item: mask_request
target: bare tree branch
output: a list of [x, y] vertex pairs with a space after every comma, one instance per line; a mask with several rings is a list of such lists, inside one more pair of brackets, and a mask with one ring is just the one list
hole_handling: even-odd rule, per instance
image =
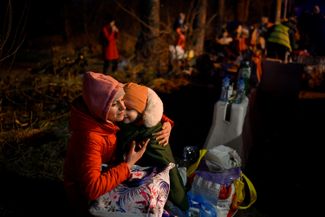
[[134, 18], [145, 27], [151, 30], [154, 30], [154, 28], [149, 25], [140, 18], [133, 12], [124, 7], [123, 5], [118, 2], [119, 1], [114, 0], [115, 4], [128, 14]]
[[[12, 1], [11, 0], [7, 0], [7, 4], [5, 9], [2, 23], [3, 29], [2, 28], [3, 35], [0, 35], [0, 63], [4, 63], [6, 60], [7, 66], [7, 70], [10, 70], [15, 60], [15, 57], [22, 46], [25, 40], [26, 36], [25, 29], [27, 25], [27, 21], [29, 9], [29, 1], [26, 0], [24, 6], [19, 14], [19, 18], [16, 22], [13, 18], [13, 13], [14, 13]], [[3, 66], [1, 70], [4, 70]]]
[[[151, 31], [155, 30], [155, 28], [149, 25], [138, 16], [135, 13], [135, 12], [129, 10], [117, 1], [115, 0], [114, 1], [118, 7], [119, 7], [128, 14], [134, 18], [141, 24], [146, 28], [147, 28]], [[161, 30], [160, 28], [160, 35], [166, 34], [170, 34], [171, 33], [170, 28], [167, 27], [167, 25], [161, 22], [160, 21], [160, 26], [163, 26], [165, 30]]]
[[[5, 36], [3, 40], [0, 41], [4, 41], [0, 45], [1, 50], [3, 50], [5, 45], [7, 42], [9, 38], [11, 30], [12, 24], [12, 7], [11, 0], [8, 0], [8, 4], [7, 9], [5, 14], [4, 23], [4, 27], [3, 31], [5, 34]], [[6, 24], [6, 18], [8, 18], [7, 26]], [[6, 29], [7, 28], [9, 29]]]
[[27, 5], [25, 3], [25, 6], [20, 17], [17, 27], [14, 34], [13, 40], [9, 49], [8, 50], [9, 53], [13, 53], [12, 50], [16, 51], [18, 50], [17, 47], [20, 48], [23, 43], [25, 39], [26, 34], [24, 33], [25, 31], [26, 25], [27, 25], [28, 9]]
[[207, 26], [210, 25], [217, 15], [216, 13], [212, 15], [207, 22]]

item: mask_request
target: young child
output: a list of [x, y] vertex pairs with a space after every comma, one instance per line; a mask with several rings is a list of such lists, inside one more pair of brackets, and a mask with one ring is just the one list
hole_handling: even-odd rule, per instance
[[[123, 122], [119, 126], [121, 130], [117, 135], [117, 139], [120, 146], [118, 147], [124, 147], [125, 150], [129, 150], [127, 146], [132, 140], [141, 141], [144, 139], [150, 138], [150, 140], [146, 150], [140, 161], [136, 162], [139, 166], [150, 166], [165, 167], [171, 162], [175, 163], [175, 162], [171, 148], [169, 144], [161, 146], [155, 138], [154, 133], [160, 131], [162, 127], [163, 107], [163, 103], [157, 94], [150, 88], [130, 82], [124, 86], [125, 95], [124, 100], [126, 108], [125, 116]], [[180, 175], [176, 167], [170, 171], [170, 190], [168, 199], [176, 206], [185, 211], [188, 207], [188, 203], [186, 195], [186, 191]]]

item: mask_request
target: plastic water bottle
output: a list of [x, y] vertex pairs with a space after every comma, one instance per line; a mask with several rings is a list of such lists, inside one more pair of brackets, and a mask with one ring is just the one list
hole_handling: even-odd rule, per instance
[[192, 192], [188, 192], [189, 206], [189, 208], [186, 214], [187, 217], [217, 217], [217, 214], [215, 206], [210, 203], [209, 201], [205, 200], [205, 198], [200, 195], [196, 194], [192, 194]]
[[228, 101], [232, 101], [233, 96], [232, 98], [232, 96], [234, 92], [233, 83], [230, 83], [228, 89]]
[[224, 77], [222, 85], [222, 88], [220, 97], [220, 101], [227, 102], [228, 100], [228, 91], [230, 83], [230, 81], [229, 77]]
[[243, 79], [241, 78], [240, 78], [237, 83], [237, 90], [235, 102], [236, 104], [240, 104], [242, 101], [245, 95], [245, 84]]
[[245, 88], [245, 93], [248, 93], [250, 80], [251, 74], [251, 70], [250, 63], [249, 61], [246, 61], [242, 62], [242, 65], [239, 71], [239, 74], [238, 79], [242, 79], [244, 80]]

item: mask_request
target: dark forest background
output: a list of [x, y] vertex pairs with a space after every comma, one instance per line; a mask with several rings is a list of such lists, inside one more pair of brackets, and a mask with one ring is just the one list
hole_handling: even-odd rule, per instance
[[[0, 0], [0, 200], [0, 216], [64, 216], [67, 210], [62, 183], [62, 169], [69, 132], [68, 127], [70, 102], [80, 93], [81, 80], [79, 75], [87, 69], [92, 70], [102, 69], [101, 48], [98, 38], [100, 30], [108, 14], [114, 16], [121, 33], [117, 44], [123, 60], [137, 60], [141, 63], [155, 63], [148, 58], [137, 59], [136, 44], [141, 33], [147, 31], [151, 25], [148, 13], [156, 5], [155, 10], [159, 12], [159, 39], [157, 49], [148, 48], [165, 54], [174, 33], [172, 27], [179, 12], [185, 12], [191, 25], [191, 31], [188, 36], [188, 46], [199, 51], [202, 47], [196, 47], [198, 36], [195, 31], [199, 31], [203, 43], [213, 40], [220, 31], [223, 23], [241, 22], [249, 25], [260, 21], [261, 16], [268, 16], [273, 23], [276, 17], [276, 4], [279, 0], [80, 0]], [[286, 216], [298, 216], [302, 210], [307, 212], [320, 210], [313, 199], [318, 195], [317, 180], [303, 173], [323, 164], [318, 162], [322, 159], [321, 152], [314, 151], [322, 145], [323, 128], [317, 127], [324, 122], [324, 100], [309, 100], [288, 105], [287, 101], [275, 103], [266, 99], [257, 107], [252, 107], [259, 119], [255, 143], [258, 145], [247, 171], [256, 187], [259, 196], [256, 205], [246, 212], [239, 212], [240, 216], [253, 216], [258, 217], [281, 216], [284, 210], [291, 213]], [[175, 123], [171, 137], [171, 143], [176, 155], [182, 158], [182, 147], [192, 145], [203, 145], [210, 126], [215, 102], [220, 94], [220, 84], [210, 79], [204, 82], [188, 84], [186, 79], [177, 79], [176, 73], [170, 73], [174, 77], [162, 76], [155, 70], [145, 70], [132, 61], [132, 67], [117, 73], [132, 79], [136, 78], [137, 73], [150, 72], [148, 76], [143, 75], [136, 81], [156, 87], [166, 106], [166, 113]], [[323, 14], [325, 10], [325, 0], [280, 0], [287, 3], [286, 16], [299, 15], [305, 11], [310, 11], [314, 4], [320, 4]], [[164, 58], [152, 52], [151, 57], [163, 62]], [[202, 14], [206, 16], [205, 23], [199, 22]], [[174, 90], [181, 85], [181, 88], [171, 93], [165, 90]], [[293, 159], [288, 162], [288, 155]], [[303, 207], [296, 206], [303, 203]]]
[[[13, 65], [15, 61], [28, 61], [32, 56], [30, 51], [37, 50], [48, 50], [52, 51], [58, 49], [57, 47], [64, 46], [66, 50], [74, 50], [86, 46], [90, 48], [93, 53], [100, 53], [98, 38], [99, 31], [105, 20], [105, 17], [109, 14], [115, 18], [121, 33], [119, 40], [119, 46], [122, 56], [129, 57], [135, 54], [135, 45], [144, 25], [148, 24], [146, 12], [149, 6], [158, 2], [159, 6], [160, 35], [166, 35], [165, 40], [169, 39], [173, 32], [172, 25], [179, 12], [184, 12], [194, 28], [196, 21], [198, 4], [207, 3], [205, 30], [204, 36], [205, 40], [214, 39], [221, 30], [222, 23], [239, 22], [247, 24], [259, 23], [261, 16], [268, 16], [273, 22], [276, 14], [276, 0], [263, 1], [259, 0], [221, 0], [217, 1], [211, 0], [202, 1], [196, 0], [163, 0], [159, 1], [141, 0], [114, 0], [110, 1], [100, 0], [2, 0], [0, 4], [0, 43], [1, 47], [0, 54], [0, 65], [2, 70]], [[286, 16], [298, 15], [305, 10], [310, 10], [313, 4], [317, 3], [323, 7], [324, 3], [318, 0], [309, 1], [305, 0], [288, 0], [282, 2], [282, 15], [286, 9]], [[29, 51], [28, 55], [22, 51]]]

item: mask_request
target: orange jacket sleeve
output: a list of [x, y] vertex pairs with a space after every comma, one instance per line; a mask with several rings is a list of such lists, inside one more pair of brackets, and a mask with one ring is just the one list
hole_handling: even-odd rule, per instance
[[127, 163], [124, 162], [110, 168], [104, 172], [101, 171], [102, 159], [102, 154], [106, 155], [110, 153], [105, 153], [105, 150], [103, 150], [103, 143], [106, 143], [100, 140], [103, 138], [99, 138], [95, 136], [91, 136], [87, 142], [90, 144], [85, 147], [86, 149], [80, 157], [80, 167], [75, 169], [79, 170], [80, 183], [85, 195], [89, 200], [93, 200], [106, 193], [110, 191], [129, 177], [130, 173]]
[[[73, 107], [72, 108], [70, 123], [70, 133], [67, 150], [64, 163], [64, 185], [67, 191], [67, 195], [71, 203], [82, 206], [86, 204], [89, 200], [93, 200], [108, 192], [127, 179], [130, 175], [130, 171], [126, 162], [116, 162], [115, 160], [117, 149], [116, 133], [119, 128], [112, 123], [100, 123], [82, 111], [81, 105], [79, 108]], [[106, 164], [110, 165], [107, 169], [102, 170], [102, 164]]]
[[162, 123], [167, 122], [169, 122], [173, 128], [174, 126], [174, 121], [173, 121], [164, 114], [163, 115], [161, 121]]

